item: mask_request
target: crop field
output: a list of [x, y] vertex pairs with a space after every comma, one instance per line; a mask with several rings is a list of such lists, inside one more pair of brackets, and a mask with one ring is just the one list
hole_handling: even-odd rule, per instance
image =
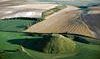
[[[72, 1], [66, 2], [68, 1], [45, 0], [41, 0], [41, 3], [40, 0], [34, 0], [35, 2], [33, 5], [33, 0], [25, 0], [19, 1], [16, 0], [16, 2], [11, 0], [1, 0], [4, 2], [0, 2], [1, 3], [0, 6], [1, 11], [0, 12], [1, 13], [0, 18], [0, 59], [100, 59], [100, 40], [99, 33], [100, 35], [99, 16], [100, 15], [98, 12], [94, 12], [95, 10], [99, 11], [99, 9], [94, 9], [100, 7], [97, 2], [91, 1], [90, 3], [90, 0], [84, 1]], [[32, 18], [35, 16], [39, 16], [36, 14], [38, 13], [41, 14], [41, 17], [37, 18]], [[49, 7], [49, 2], [51, 3], [56, 2], [54, 4], [56, 4], [58, 5], [54, 5], [57, 7], [51, 8], [53, 7], [53, 4], [50, 4], [51, 6], [50, 5]], [[7, 15], [12, 16], [7, 18]], [[93, 7], [92, 9], [92, 6], [97, 6], [99, 7]], [[34, 13], [35, 10], [37, 13]], [[15, 14], [16, 15], [11, 15], [11, 14]], [[46, 1], [45, 4], [44, 3], [44, 1]], [[1, 17], [6, 16], [3, 18]], [[48, 4], [48, 5], [44, 5], [46, 4]], [[25, 11], [25, 16], [24, 14]], [[97, 1], [99, 0], [95, 0]], [[51, 9], [49, 9], [50, 7]], [[67, 5], [68, 4], [70, 5]], [[40, 10], [42, 11], [39, 11]], [[23, 13], [20, 13], [21, 12]], [[20, 14], [17, 14], [18, 13]], [[93, 14], [94, 13], [96, 14]], [[24, 16], [26, 17], [23, 17]]]
[[82, 35], [71, 34], [63, 33], [36, 33], [24, 32], [24, 30], [40, 21], [42, 19], [26, 18], [9, 18], [7, 19], [1, 19], [0, 22], [0, 59], [100, 59], [100, 40], [98, 40], [94, 38]]

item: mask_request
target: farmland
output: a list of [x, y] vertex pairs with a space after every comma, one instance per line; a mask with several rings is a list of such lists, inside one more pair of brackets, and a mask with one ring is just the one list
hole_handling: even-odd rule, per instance
[[80, 0], [78, 1], [70, 0], [72, 1], [49, 0], [20, 0], [1, 0], [0, 3], [0, 59], [100, 59], [100, 34], [99, 18], [100, 14], [100, 6], [98, 6], [98, 0], [95, 0], [95, 3], [93, 0], [81, 1]]

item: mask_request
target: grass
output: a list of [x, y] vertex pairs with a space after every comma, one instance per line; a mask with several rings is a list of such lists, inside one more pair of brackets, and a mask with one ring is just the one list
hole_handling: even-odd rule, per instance
[[18, 59], [24, 59], [22, 58], [29, 59], [42, 59], [40, 58], [45, 59], [99, 59], [100, 57], [99, 58], [100, 52], [100, 45], [96, 44], [95, 45], [93, 44], [88, 44], [75, 41], [74, 41], [71, 39], [67, 37], [63, 36], [59, 34], [49, 34], [51, 35], [45, 34], [31, 34], [34, 36], [30, 36], [26, 33], [10, 32], [4, 32], [0, 31], [0, 58], [3, 59], [10, 59], [8, 58], [12, 59], [11, 58], [13, 59], [15, 55], [15, 58]]
[[[61, 35], [54, 35], [56, 34], [52, 35], [53, 36], [51, 40], [52, 41], [48, 41], [50, 42], [45, 46], [47, 46], [44, 51], [45, 52], [46, 50], [46, 53], [42, 53], [34, 51], [35, 52], [31, 51], [30, 51], [27, 49], [25, 50], [29, 51], [30, 54], [35, 55], [33, 56], [37, 59], [42, 59], [40, 58], [45, 59], [99, 59], [100, 57], [99, 58], [100, 53], [100, 49], [99, 51], [100, 48], [100, 45], [96, 45], [83, 43], [75, 41], [72, 41], [72, 40], [62, 36], [63, 35], [59, 36]], [[66, 43], [63, 42], [62, 44], [62, 41], [65, 41]], [[53, 48], [55, 50], [50, 50]], [[67, 48], [70, 48], [68, 49], [66, 49], [66, 48], [67, 45]], [[74, 51], [73, 52], [73, 53], [70, 52]], [[69, 51], [70, 53], [71, 54], [68, 53]], [[54, 53], [57, 52], [59, 53]], [[59, 50], [60, 49], [62, 50]], [[67, 50], [64, 50], [65, 49]], [[62, 52], [64, 53], [61, 53]]]
[[47, 47], [43, 50], [47, 53], [56, 54], [71, 54], [75, 52], [76, 46], [75, 48], [75, 43], [71, 40], [70, 39], [58, 34], [53, 34], [51, 38], [51, 39], [46, 46]]
[[30, 18], [24, 18], [18, 17], [20, 18], [10, 18], [4, 19], [0, 19], [0, 30], [3, 31], [23, 31], [29, 27], [30, 26], [38, 22], [39, 20], [40, 19]]
[[20, 38], [24, 38], [24, 34], [22, 33], [18, 33], [8, 32], [4, 32], [0, 31], [0, 50], [15, 50], [19, 49], [19, 46], [17, 45], [13, 45], [8, 42], [8, 40], [14, 39], [18, 38], [16, 39]]
[[78, 51], [76, 55], [71, 56], [62, 58], [58, 58], [61, 59], [99, 59], [100, 58], [99, 54], [100, 56], [100, 52], [99, 48], [100, 50], [100, 45], [90, 45], [82, 43], [80, 43], [78, 42], [77, 44], [78, 48], [77, 46]]

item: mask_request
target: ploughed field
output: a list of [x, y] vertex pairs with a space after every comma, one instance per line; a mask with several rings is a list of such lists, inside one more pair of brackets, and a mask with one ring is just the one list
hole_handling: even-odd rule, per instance
[[[95, 40], [97, 39], [93, 38], [94, 36], [93, 32], [91, 35], [91, 31], [90, 29], [87, 25], [87, 23], [83, 22], [83, 20], [80, 16], [81, 11], [79, 10], [72, 11], [66, 12], [64, 11], [67, 9], [62, 9], [64, 10], [58, 11], [58, 12], [51, 15], [44, 19], [30, 18], [22, 18], [24, 17], [12, 18], [0, 19], [0, 59], [100, 59], [100, 40]], [[59, 14], [60, 12], [60, 16]], [[48, 25], [45, 25], [46, 24]]]
[[27, 18], [10, 18], [6, 19], [1, 19], [0, 22], [0, 59], [42, 59], [40, 58], [45, 59], [81, 59], [79, 58], [84, 59], [98, 59], [100, 58], [99, 54], [100, 56], [100, 40], [97, 40], [93, 38], [91, 38], [84, 36], [74, 34], [60, 33], [56, 34], [52, 33], [28, 33], [22, 32], [25, 30], [30, 26], [37, 23], [38, 21], [39, 23], [39, 19]]

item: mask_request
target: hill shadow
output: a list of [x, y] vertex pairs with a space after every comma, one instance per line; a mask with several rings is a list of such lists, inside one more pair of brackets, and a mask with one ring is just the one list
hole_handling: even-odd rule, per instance
[[75, 36], [73, 40], [79, 42], [87, 44], [91, 43], [90, 42], [86, 40], [86, 39], [81, 37]]
[[26, 48], [37, 51], [42, 52], [43, 52], [43, 50], [47, 44], [50, 40], [49, 37], [44, 37], [46, 38], [40, 37], [41, 38], [35, 37], [37, 38], [29, 38], [17, 39], [13, 39], [6, 41], [10, 43], [10, 44], [14, 44], [24, 46], [22, 47]]
[[64, 34], [61, 34], [64, 36], [69, 38], [72, 37], [72, 40], [83, 43], [88, 44], [92, 43], [86, 39], [89, 39], [87, 38], [93, 39], [97, 39], [95, 38], [89, 37], [84, 35], [74, 34], [69, 34], [68, 32], [68, 35]]

